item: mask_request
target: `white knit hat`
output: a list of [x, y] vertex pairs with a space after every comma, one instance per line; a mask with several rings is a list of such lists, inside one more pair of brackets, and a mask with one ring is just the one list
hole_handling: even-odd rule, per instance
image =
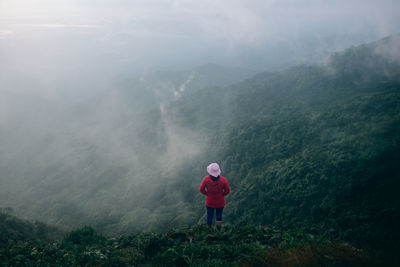
[[220, 175], [221, 171], [219, 165], [216, 163], [211, 163], [211, 164], [207, 166], [207, 171], [210, 175], [214, 177], [218, 177]]

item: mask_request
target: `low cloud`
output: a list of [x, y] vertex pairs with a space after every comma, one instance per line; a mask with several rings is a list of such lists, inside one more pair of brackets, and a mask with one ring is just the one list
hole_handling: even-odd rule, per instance
[[0, 39], [6, 38], [12, 35], [14, 35], [15, 32], [12, 30], [0, 30]]
[[375, 48], [375, 53], [384, 57], [385, 59], [395, 61], [400, 64], [400, 34], [396, 35], [391, 37], [392, 38], [387, 38], [386, 41], [380, 42], [381, 44]]
[[10, 30], [0, 30], [0, 35], [9, 35], [14, 34], [14, 31]]
[[99, 28], [103, 27], [102, 25], [88, 24], [64, 24], [48, 23], [44, 23], [42, 24], [16, 24], [19, 26], [37, 27], [52, 28]]

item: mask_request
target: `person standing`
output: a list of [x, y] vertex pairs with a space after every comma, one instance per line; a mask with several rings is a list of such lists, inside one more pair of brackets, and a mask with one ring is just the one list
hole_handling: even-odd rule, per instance
[[230, 190], [228, 183], [224, 177], [220, 176], [221, 172], [219, 165], [216, 163], [212, 163], [207, 166], [207, 171], [209, 176], [204, 177], [199, 190], [202, 194], [206, 195], [206, 201], [205, 201], [207, 212], [207, 224], [211, 228], [214, 215], [214, 211], [216, 215], [216, 225], [218, 230], [221, 231], [222, 219], [222, 215], [225, 204], [225, 196], [229, 194]]

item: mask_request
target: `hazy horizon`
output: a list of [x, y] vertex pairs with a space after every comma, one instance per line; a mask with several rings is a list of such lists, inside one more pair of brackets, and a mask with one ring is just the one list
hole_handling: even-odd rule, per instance
[[397, 15], [400, 5], [397, 1], [318, 1], [314, 0], [302, 1], [206, 1], [129, 1], [125, 0], [111, 1], [85, 1], [43, 0], [38, 1], [2, 0], [0, 4], [0, 53], [2, 68], [15, 69], [25, 71], [33, 66], [41, 74], [54, 68], [59, 72], [80, 70], [90, 75], [92, 68], [111, 76], [161, 70], [192, 68], [199, 65], [210, 63], [242, 67], [263, 71], [299, 62], [310, 62], [333, 51], [341, 50], [349, 46], [379, 39], [398, 32], [397, 26], [400, 22]]

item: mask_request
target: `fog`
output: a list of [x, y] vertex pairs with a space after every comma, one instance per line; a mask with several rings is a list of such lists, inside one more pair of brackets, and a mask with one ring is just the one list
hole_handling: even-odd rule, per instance
[[[1, 206], [11, 206], [19, 216], [68, 226], [81, 223], [67, 218], [66, 214], [71, 211], [75, 216], [112, 216], [116, 210], [131, 212], [120, 220], [136, 224], [136, 217], [151, 215], [150, 209], [141, 209], [138, 215], [136, 207], [147, 206], [135, 201], [146, 195], [146, 202], [152, 199], [151, 185], [163, 179], [171, 179], [174, 171], [207, 150], [207, 135], [177, 124], [168, 114], [168, 108], [174, 101], [205, 87], [224, 86], [249, 77], [257, 72], [277, 70], [298, 64], [320, 62], [333, 52], [398, 33], [400, 3], [396, 1], [316, 1], [205, 1], [51, 0], [25, 1], [19, 0], [0, 0], [0, 194]], [[199, 177], [189, 177], [195, 185], [204, 173], [198, 172]]]
[[307, 60], [311, 57], [355, 44], [377, 39], [397, 32], [398, 18], [398, 5], [397, 1], [304, 1], [252, 1], [248, 4], [241, 1], [131, 1], [49, 1], [22, 1], [2, 0], [0, 8], [1, 27], [0, 32], [2, 58], [10, 64], [37, 65], [39, 59], [41, 68], [53, 68], [55, 64], [58, 70], [69, 67], [73, 70], [102, 69], [112, 75], [127, 74], [157, 69], [184, 68], [211, 62], [261, 69], [271, 68], [294, 62]]

